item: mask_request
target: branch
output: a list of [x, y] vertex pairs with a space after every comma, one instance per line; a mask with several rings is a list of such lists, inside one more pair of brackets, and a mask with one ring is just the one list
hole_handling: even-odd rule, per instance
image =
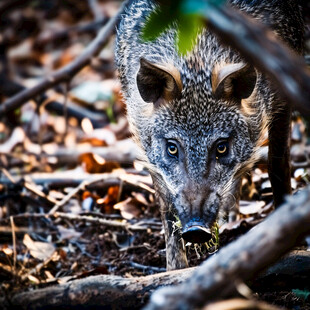
[[[33, 291], [16, 294], [10, 301], [12, 308], [17, 307], [20, 309], [33, 309], [52, 308], [62, 307], [67, 308], [75, 306], [84, 308], [91, 307], [106, 309], [140, 309], [145, 302], [145, 299], [149, 297], [150, 292], [162, 284], [171, 285], [179, 283], [191, 275], [193, 268], [188, 268], [190, 269], [173, 271], [137, 278], [125, 278], [118, 276], [104, 275], [94, 276], [60, 285], [43, 289], [38, 289]], [[0, 296], [0, 301], [3, 305], [4, 300]]]
[[310, 186], [306, 189], [293, 197], [289, 197], [288, 201], [270, 215], [267, 219], [234, 242], [223, 248], [215, 255], [210, 258], [201, 265], [186, 282], [179, 286], [163, 288], [155, 292], [151, 298], [151, 302], [146, 308], [147, 310], [164, 309], [192, 309], [200, 307], [206, 304], [223, 298], [235, 293], [237, 288], [240, 283], [254, 278], [258, 273], [277, 260], [296, 244], [296, 240], [310, 233]]
[[33, 88], [22, 91], [16, 95], [6, 101], [0, 105], [0, 117], [4, 116], [10, 111], [14, 110], [22, 105], [27, 101], [34, 98], [34, 97], [59, 83], [63, 82], [70, 81], [75, 74], [76, 74], [87, 65], [89, 64], [91, 60], [94, 56], [98, 55], [115, 29], [115, 27], [118, 22], [120, 17], [124, 12], [125, 7], [127, 4], [126, 0], [122, 5], [117, 14], [112, 18], [109, 21], [100, 31], [97, 36], [89, 45], [79, 57], [78, 57], [71, 63], [57, 71], [53, 74], [42, 81], [37, 85]]
[[281, 93], [286, 101], [304, 113], [310, 116], [310, 76], [303, 58], [294, 54], [283, 44], [277, 40], [273, 32], [252, 18], [230, 7], [224, 6], [220, 8], [213, 8], [203, 12], [206, 22], [210, 29], [216, 33], [224, 43], [229, 45], [238, 50], [245, 59], [263, 72], [267, 73]]
[[[51, 309], [62, 308], [70, 308], [75, 307], [79, 309], [94, 306], [97, 308], [112, 309], [140, 309], [146, 302], [152, 292], [160, 286], [176, 285], [190, 279], [197, 267], [172, 271], [142, 277], [124, 278], [119, 276], [109, 275], [99, 275], [76, 280], [55, 286], [33, 290], [21, 293], [14, 293], [9, 300], [11, 309], [19, 308], [17, 309], [42, 309], [42, 307]], [[265, 276], [272, 274], [278, 276], [284, 273], [284, 275], [289, 267], [292, 273], [287, 274], [290, 276], [296, 276], [293, 271], [297, 269], [298, 276], [301, 274], [301, 266], [306, 274], [309, 273], [310, 264], [309, 263], [310, 259], [308, 251], [293, 253], [278, 264], [272, 267]], [[4, 297], [0, 297], [0, 304], [4, 305]], [[5, 269], [6, 265], [0, 265], [0, 269]], [[241, 309], [249, 309], [249, 307], [245, 307]], [[5, 270], [10, 273], [11, 269]], [[138, 267], [144, 267], [139, 264]], [[61, 279], [55, 279], [61, 282]], [[219, 309], [224, 309], [220, 306]], [[266, 308], [271, 310], [272, 308]]]

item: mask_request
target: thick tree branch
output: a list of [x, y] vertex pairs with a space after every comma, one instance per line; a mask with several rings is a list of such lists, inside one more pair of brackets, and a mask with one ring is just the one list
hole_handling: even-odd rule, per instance
[[[125, 278], [118, 276], [105, 275], [89, 277], [84, 279], [74, 281], [60, 285], [43, 289], [38, 289], [34, 291], [16, 294], [11, 300], [9, 308], [30, 309], [40, 309], [44, 308], [55, 309], [58, 307], [64, 308], [79, 307], [94, 307], [102, 309], [140, 309], [151, 292], [162, 284], [171, 285], [179, 283], [191, 275], [193, 268], [188, 268], [190, 269], [173, 271], [137, 278]], [[4, 300], [0, 298], [3, 306]]]
[[238, 50], [244, 58], [260, 70], [268, 74], [273, 81], [285, 100], [294, 107], [310, 116], [310, 75], [303, 58], [294, 54], [283, 44], [277, 40], [275, 36], [268, 28], [242, 13], [230, 7], [224, 6], [220, 8], [216, 8], [203, 12], [208, 27], [218, 35], [224, 43]]
[[164, 309], [191, 309], [200, 307], [207, 303], [222, 299], [227, 296], [236, 292], [236, 286], [244, 281], [252, 279], [261, 271], [277, 260], [296, 244], [296, 240], [310, 233], [310, 187], [309, 187], [297, 195], [289, 197], [288, 201], [279, 208], [264, 221], [234, 242], [223, 248], [215, 255], [210, 258], [199, 267], [188, 280], [181, 285], [174, 287], [162, 288], [155, 292], [151, 298], [151, 302], [146, 308], [147, 310]]
[[34, 98], [34, 97], [59, 83], [64, 82], [70, 81], [74, 75], [78, 73], [82, 68], [89, 64], [91, 60], [94, 56], [98, 55], [115, 29], [115, 27], [120, 17], [124, 12], [124, 9], [128, 1], [125, 1], [122, 5], [117, 14], [112, 18], [109, 21], [100, 31], [97, 36], [89, 45], [80, 56], [71, 63], [57, 71], [53, 74], [46, 78], [33, 88], [22, 91], [16, 95], [6, 101], [0, 105], [0, 117], [4, 116], [7, 113], [18, 108], [27, 101]]

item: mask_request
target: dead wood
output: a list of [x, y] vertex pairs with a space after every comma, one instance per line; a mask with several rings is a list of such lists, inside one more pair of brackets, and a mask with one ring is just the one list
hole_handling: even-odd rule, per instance
[[238, 50], [245, 59], [263, 72], [268, 74], [274, 83], [276, 88], [286, 101], [306, 115], [310, 116], [310, 93], [309, 89], [310, 81], [310, 75], [305, 62], [303, 58], [292, 53], [285, 45], [281, 43], [269, 29], [246, 15], [228, 6], [217, 7], [203, 12], [206, 19], [207, 26], [218, 35], [223, 42]]
[[101, 309], [140, 309], [148, 298], [150, 293], [158, 287], [162, 285], [173, 285], [181, 282], [188, 278], [193, 273], [193, 268], [188, 269], [166, 272], [139, 278], [125, 278], [118, 276], [104, 275], [94, 276], [60, 285], [18, 294], [12, 297], [10, 302], [12, 308], [17, 307], [21, 307], [18, 309], [40, 309], [45, 308], [52, 309], [62, 307], [77, 307], [82, 305], [85, 307], [97, 306]]
[[60, 31], [54, 32], [48, 33], [50, 34], [43, 36], [45, 37], [38, 37], [34, 43], [34, 48], [42, 49], [43, 47], [52, 42], [60, 42], [64, 40], [68, 40], [70, 37], [80, 35], [86, 33], [94, 33], [98, 31], [101, 27], [105, 25], [109, 18], [105, 17], [100, 18], [100, 19], [87, 23], [72, 26]]
[[[67, 104], [67, 116], [70, 117], [71, 116], [76, 118], [80, 123], [84, 118], [88, 118], [91, 122], [94, 128], [101, 128], [108, 124], [108, 118], [102, 110], [99, 114], [88, 109], [76, 104], [68, 99]], [[25, 87], [14, 81], [9, 80], [6, 75], [0, 73], [0, 94], [6, 97], [10, 97], [15, 95], [20, 92], [25, 91], [30, 89]], [[45, 103], [45, 110], [54, 112], [59, 115], [64, 115], [64, 104], [61, 102], [49, 99], [49, 97], [44, 94], [39, 95], [32, 99], [40, 106], [41, 104]]]
[[[22, 309], [38, 309], [44, 306], [48, 308], [82, 306], [97, 306], [118, 309], [137, 309], [146, 303], [151, 293], [160, 286], [173, 285], [181, 283], [189, 279], [194, 271], [197, 267], [187, 269], [167, 272], [136, 278], [125, 278], [117, 276], [106, 275], [94, 276], [83, 279], [80, 279], [60, 285], [17, 294], [12, 297], [10, 301], [12, 308], [18, 306]], [[283, 274], [292, 273], [288, 271], [287, 266], [293, 269], [300, 264], [300, 259], [303, 266], [306, 266], [306, 272], [309, 272], [309, 253], [302, 251], [296, 251], [291, 253], [266, 271], [261, 278], [274, 273]]]
[[119, 18], [124, 11], [127, 1], [125, 1], [122, 5], [117, 14], [112, 18], [108, 22], [99, 32], [95, 39], [94, 39], [79, 57], [78, 57], [72, 62], [66, 66], [55, 72], [55, 73], [44, 79], [39, 84], [32, 88], [24, 90], [19, 93], [1, 104], [0, 109], [0, 117], [4, 116], [10, 111], [14, 110], [22, 105], [29, 100], [42, 93], [48, 89], [60, 83], [70, 81], [74, 75], [78, 73], [81, 69], [88, 65], [93, 57], [99, 54], [99, 53], [107, 42], [110, 37], [115, 30], [115, 26], [119, 20]]
[[151, 303], [145, 308], [149, 310], [160, 309], [191, 309], [201, 307], [205, 304], [221, 299], [235, 293], [238, 285], [243, 282], [254, 278], [260, 272], [277, 260], [296, 244], [296, 240], [310, 233], [310, 186], [297, 195], [288, 198], [288, 201], [267, 218], [266, 220], [232, 243], [220, 250], [218, 254], [211, 257], [198, 268], [188, 280], [181, 285], [175, 287], [163, 288], [154, 293], [151, 299]]

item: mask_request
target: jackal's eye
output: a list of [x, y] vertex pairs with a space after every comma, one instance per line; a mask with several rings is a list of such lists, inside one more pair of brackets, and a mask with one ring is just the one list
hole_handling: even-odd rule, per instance
[[177, 145], [172, 142], [168, 141], [166, 151], [167, 149], [167, 154], [171, 157], [177, 158], [178, 156], [178, 149]]
[[217, 146], [216, 151], [216, 155], [217, 157], [224, 156], [228, 153], [228, 147], [229, 149], [228, 141], [222, 141], [224, 142], [220, 142]]

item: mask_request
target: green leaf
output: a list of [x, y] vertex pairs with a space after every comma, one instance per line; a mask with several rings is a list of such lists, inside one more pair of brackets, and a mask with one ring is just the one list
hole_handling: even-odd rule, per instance
[[159, 5], [157, 9], [151, 13], [145, 25], [142, 30], [142, 39], [145, 41], [151, 41], [157, 38], [175, 22], [177, 22], [178, 28], [178, 37], [177, 46], [180, 54], [184, 55], [192, 49], [198, 34], [204, 25], [204, 21], [203, 12], [212, 9], [212, 6], [219, 6], [226, 2], [226, 0], [156, 0]]
[[200, 14], [204, 15], [203, 13], [207, 10], [208, 10], [213, 6], [218, 7], [222, 5], [227, 1], [225, 0], [183, 0], [181, 5], [180, 7], [180, 11], [185, 14]]
[[173, 19], [173, 15], [172, 17], [167, 10], [163, 10], [157, 9], [151, 13], [143, 29], [142, 30], [142, 39], [146, 41], [150, 41], [154, 40], [160, 36], [163, 32], [169, 28], [172, 23]]
[[307, 301], [310, 295], [310, 292], [305, 290], [295, 289], [292, 290], [292, 291], [296, 296], [297, 297], [306, 301], [306, 299]]
[[184, 55], [188, 52], [192, 50], [198, 34], [202, 30], [204, 23], [203, 19], [199, 15], [195, 14], [181, 14], [179, 15], [178, 24], [178, 40], [177, 44], [180, 54]]

